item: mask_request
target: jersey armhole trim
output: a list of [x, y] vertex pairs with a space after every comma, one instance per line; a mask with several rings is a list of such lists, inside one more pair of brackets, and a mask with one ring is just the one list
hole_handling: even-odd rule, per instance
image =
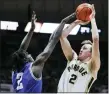
[[29, 68], [30, 73], [32, 77], [36, 80], [41, 80], [42, 78], [42, 74], [40, 78], [36, 78], [33, 73], [31, 69], [32, 65], [32, 62]]

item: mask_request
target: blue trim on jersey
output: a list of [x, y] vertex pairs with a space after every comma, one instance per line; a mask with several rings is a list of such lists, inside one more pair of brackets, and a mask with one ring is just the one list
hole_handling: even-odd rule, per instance
[[36, 80], [41, 80], [42, 78], [42, 73], [40, 78], [36, 78], [33, 73], [31, 69], [33, 63], [32, 62], [29, 69], [32, 77]]
[[40, 78], [36, 78], [33, 74], [31, 70], [31, 67], [32, 63], [27, 63], [22, 69], [20, 72], [16, 72], [18, 71], [13, 72], [12, 77], [12, 83], [15, 91], [21, 93], [40, 93], [42, 90], [42, 77]]

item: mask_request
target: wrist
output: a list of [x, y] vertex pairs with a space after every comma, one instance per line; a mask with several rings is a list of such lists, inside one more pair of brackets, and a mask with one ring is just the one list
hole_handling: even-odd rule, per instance
[[91, 22], [95, 22], [95, 18], [93, 18], [92, 17]]
[[74, 21], [75, 26], [76, 25], [79, 25], [81, 23], [79, 22], [81, 21], [78, 20]]
[[75, 13], [72, 13], [72, 14], [63, 19], [61, 22], [65, 22], [66, 23], [71, 19], [75, 17]]

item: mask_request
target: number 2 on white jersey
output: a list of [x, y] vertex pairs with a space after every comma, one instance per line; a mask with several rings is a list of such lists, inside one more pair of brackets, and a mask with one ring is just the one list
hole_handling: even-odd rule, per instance
[[17, 80], [17, 88], [16, 89], [18, 90], [23, 88], [23, 84], [21, 83], [22, 79], [23, 73], [18, 73], [16, 78]]
[[78, 77], [74, 74], [72, 74], [70, 79], [69, 82], [69, 83], [74, 84], [75, 84], [75, 82], [77, 78]]

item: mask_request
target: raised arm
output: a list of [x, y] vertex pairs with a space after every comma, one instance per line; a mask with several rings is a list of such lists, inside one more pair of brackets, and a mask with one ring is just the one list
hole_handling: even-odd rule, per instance
[[33, 64], [32, 69], [33, 73], [36, 77], [40, 77], [41, 76], [43, 67], [46, 60], [48, 59], [52, 52], [55, 46], [59, 40], [62, 33], [62, 31], [64, 27], [64, 26], [67, 22], [68, 21], [71, 19], [74, 14], [71, 14], [71, 15], [63, 19], [58, 27], [50, 37], [49, 41], [47, 45], [41, 54], [39, 54], [36, 58], [35, 62]]
[[72, 22], [69, 26], [64, 29], [60, 39], [61, 47], [65, 56], [68, 61], [70, 61], [75, 57], [77, 56], [76, 53], [72, 48], [70, 44], [70, 43], [67, 38], [66, 38], [74, 27], [80, 23], [76, 21], [75, 21], [73, 22]]
[[92, 59], [91, 66], [91, 70], [94, 76], [97, 77], [97, 73], [100, 67], [100, 58], [99, 45], [99, 36], [98, 29], [96, 24], [95, 15], [95, 10], [93, 4], [92, 7], [93, 12], [91, 20], [92, 31], [91, 29], [92, 33], [92, 38], [93, 42], [92, 47]]
[[35, 18], [36, 16], [34, 10], [33, 12], [31, 22], [31, 29], [30, 30], [24, 38], [20, 46], [19, 50], [25, 50], [26, 51], [28, 47], [33, 34], [35, 28], [35, 24], [36, 20]]
[[70, 44], [70, 43], [67, 38], [66, 38], [74, 27], [80, 24], [84, 25], [88, 23], [89, 22], [83, 22], [79, 20], [76, 20], [69, 25], [69, 26], [64, 29], [60, 39], [61, 47], [65, 56], [68, 61], [70, 61], [75, 58], [77, 58], [77, 54], [76, 53], [72, 48]]

